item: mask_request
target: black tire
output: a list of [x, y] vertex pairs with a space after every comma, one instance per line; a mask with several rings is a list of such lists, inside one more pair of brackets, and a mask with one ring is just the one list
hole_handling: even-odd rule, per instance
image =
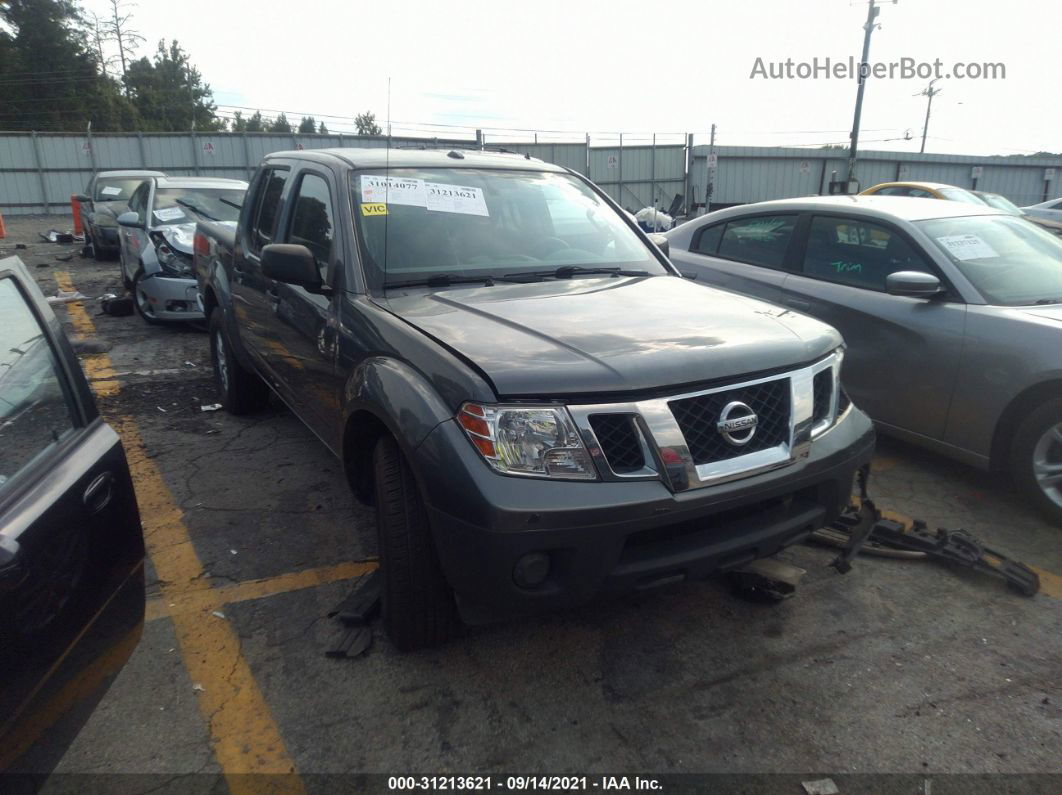
[[440, 645], [454, 636], [460, 627], [453, 593], [444, 578], [432, 540], [427, 514], [416, 481], [395, 440], [386, 434], [376, 444], [373, 458], [382, 585], [382, 617], [387, 634], [398, 649], [408, 651]]
[[130, 286], [133, 302], [138, 315], [147, 323], [151, 325], [161, 325], [163, 322], [153, 315], [150, 305], [145, 296], [141, 294], [139, 287], [139, 283], [146, 276], [141, 266], [134, 275]]
[[[1046, 401], [1030, 413], [1020, 425], [1014, 437], [1011, 454], [1011, 468], [1016, 485], [1033, 504], [1056, 524], [1062, 525], [1062, 397]], [[1045, 479], [1058, 474], [1059, 479]]]
[[269, 388], [257, 374], [244, 368], [236, 358], [224, 327], [223, 314], [220, 309], [215, 309], [210, 315], [208, 323], [212, 363], [215, 383], [222, 406], [228, 412], [235, 415], [242, 415], [252, 413], [265, 407], [269, 400]]

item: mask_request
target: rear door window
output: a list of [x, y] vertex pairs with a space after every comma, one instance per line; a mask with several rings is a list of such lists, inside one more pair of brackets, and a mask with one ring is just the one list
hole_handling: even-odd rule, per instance
[[787, 250], [796, 224], [797, 215], [781, 215], [777, 216], [759, 216], [727, 222], [718, 247], [718, 256], [752, 264], [778, 269], [782, 268]]
[[888, 274], [901, 271], [913, 271], [932, 272], [922, 255], [897, 232], [881, 225], [853, 218], [817, 216], [812, 219], [803, 264], [804, 276], [884, 292]]
[[708, 255], [715, 255], [718, 250], [725, 226], [725, 224], [717, 224], [699, 229], [691, 247], [692, 252]]

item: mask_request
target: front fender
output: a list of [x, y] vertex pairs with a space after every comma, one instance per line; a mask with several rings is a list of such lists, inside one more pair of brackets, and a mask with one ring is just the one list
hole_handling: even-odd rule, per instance
[[344, 386], [344, 428], [355, 413], [367, 411], [385, 424], [409, 459], [420, 444], [439, 424], [451, 418], [452, 413], [426, 377], [407, 363], [389, 357], [371, 357], [360, 363], [351, 373]]

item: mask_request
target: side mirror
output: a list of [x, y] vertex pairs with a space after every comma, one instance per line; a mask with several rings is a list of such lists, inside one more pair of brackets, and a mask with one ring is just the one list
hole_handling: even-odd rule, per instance
[[320, 289], [322, 282], [315, 257], [306, 246], [291, 244], [271, 244], [262, 248], [261, 261], [262, 272], [266, 277], [280, 282], [302, 286], [308, 289]]
[[648, 237], [661, 251], [665, 257], [669, 257], [669, 240], [664, 235], [657, 233], [649, 233]]
[[85, 194], [75, 194], [74, 197], [79, 203], [91, 203], [92, 201], [91, 197]]
[[133, 228], [144, 228], [144, 226], [141, 222], [138, 214], [134, 211], [127, 211], [117, 216], [117, 223], [121, 226]]
[[942, 293], [943, 288], [939, 279], [934, 275], [919, 271], [899, 271], [889, 275], [886, 280], [886, 291], [892, 295], [926, 298]]

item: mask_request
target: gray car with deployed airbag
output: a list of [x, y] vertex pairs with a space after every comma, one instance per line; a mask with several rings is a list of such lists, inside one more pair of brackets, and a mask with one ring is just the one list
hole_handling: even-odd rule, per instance
[[1062, 523], [1062, 240], [1028, 221], [986, 206], [916, 198], [860, 196], [798, 199], [758, 203], [712, 213], [667, 233], [674, 262], [685, 272], [694, 272], [701, 283], [760, 298], [826, 322], [840, 330], [848, 346], [843, 384], [854, 400], [871, 415], [880, 430], [981, 468], [1009, 469], [1031, 501]]

